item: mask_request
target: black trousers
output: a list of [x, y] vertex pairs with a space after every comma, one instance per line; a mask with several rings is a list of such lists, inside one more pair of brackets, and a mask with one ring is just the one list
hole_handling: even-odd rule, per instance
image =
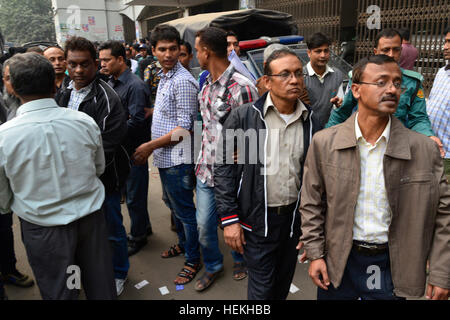
[[0, 214], [0, 272], [5, 273], [10, 273], [15, 270], [16, 260], [14, 249], [14, 242], [12, 226], [13, 222], [12, 213], [7, 214]]
[[246, 244], [244, 248], [244, 258], [247, 264], [248, 270], [248, 300], [284, 300], [287, 298], [297, 263], [298, 251], [296, 247], [299, 241], [300, 233], [300, 218], [298, 214], [296, 216], [293, 229], [294, 233], [290, 238], [292, 218], [292, 213], [283, 215], [278, 215], [272, 212], [268, 212], [268, 237], [262, 237], [245, 230], [244, 233]]
[[80, 272], [78, 283], [82, 284], [87, 299], [111, 300], [117, 298], [110, 245], [107, 236], [105, 217], [102, 211], [97, 211], [67, 225], [49, 227], [45, 227], [30, 223], [21, 219], [22, 240], [25, 246], [30, 265], [34, 274], [43, 299], [48, 300], [74, 300], [78, 298], [79, 291], [76, 285], [77, 282], [74, 277], [76, 273], [73, 268], [79, 268]]
[[353, 247], [349, 256], [342, 280], [340, 286], [336, 289], [331, 283], [327, 291], [318, 287], [317, 300], [355, 300], [359, 299], [364, 300], [405, 300], [405, 298], [398, 297], [393, 293], [394, 288], [391, 274], [389, 252], [382, 253], [372, 256], [367, 256], [359, 252]]

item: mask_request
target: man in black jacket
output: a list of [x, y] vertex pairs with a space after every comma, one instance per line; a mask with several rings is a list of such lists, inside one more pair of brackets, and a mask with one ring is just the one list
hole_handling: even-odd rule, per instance
[[[234, 250], [243, 253], [248, 267], [248, 300], [286, 300], [294, 273], [298, 254], [297, 246], [300, 235], [300, 215], [298, 209], [304, 160], [312, 135], [318, 128], [318, 123], [312, 119], [312, 111], [298, 99], [299, 94], [304, 88], [302, 63], [294, 53], [288, 49], [273, 51], [266, 64], [264, 80], [269, 91], [254, 104], [250, 103], [231, 111], [230, 115], [224, 123], [221, 140], [223, 153], [217, 156], [214, 179], [216, 203], [224, 231], [225, 242]], [[235, 142], [237, 142], [237, 164], [233, 158]]]
[[123, 225], [120, 203], [120, 187], [124, 185], [129, 171], [129, 160], [128, 155], [121, 145], [127, 134], [127, 125], [126, 112], [117, 93], [105, 82], [96, 76], [98, 64], [95, 47], [89, 40], [79, 37], [74, 37], [66, 42], [65, 55], [67, 61], [69, 75], [72, 80], [66, 87], [62, 87], [58, 92], [55, 99], [61, 107], [65, 107], [83, 112], [89, 115], [95, 120], [101, 131], [106, 163], [105, 173], [99, 177], [105, 186], [106, 194], [104, 206], [105, 216], [109, 231], [109, 238], [113, 246], [113, 259], [117, 291], [118, 296], [122, 292], [124, 283], [127, 277], [129, 266], [126, 231]]

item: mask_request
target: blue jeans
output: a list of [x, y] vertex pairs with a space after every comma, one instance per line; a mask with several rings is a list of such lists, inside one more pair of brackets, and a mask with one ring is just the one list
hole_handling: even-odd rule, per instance
[[162, 199], [171, 212], [171, 216], [173, 216], [173, 219], [175, 223], [176, 231], [179, 241], [178, 246], [184, 249], [184, 245], [186, 240], [186, 237], [184, 232], [184, 228], [182, 222], [177, 218], [169, 200], [167, 193], [163, 185], [162, 186]]
[[199, 240], [202, 251], [203, 259], [205, 266], [207, 272], [214, 273], [223, 268], [223, 256], [219, 248], [217, 229], [218, 225], [218, 216], [217, 212], [214, 192], [214, 188], [207, 186], [207, 184], [201, 182], [201, 180], [197, 178], [196, 196], [197, 198], [197, 210], [196, 214], [199, 233]]
[[149, 178], [148, 165], [147, 163], [143, 165], [138, 165], [132, 164], [126, 185], [127, 189], [127, 205], [131, 223], [130, 234], [134, 239], [138, 240], [146, 237], [147, 229], [151, 228], [147, 206]]
[[[363, 300], [405, 300], [394, 295], [394, 288], [391, 275], [389, 253], [388, 251], [372, 256], [366, 256], [358, 252], [353, 247], [349, 256], [342, 280], [340, 286], [336, 289], [331, 283], [328, 287], [328, 291], [318, 288], [317, 300], [355, 300], [360, 298]], [[379, 270], [378, 275], [371, 267]]]
[[123, 216], [122, 218], [120, 203], [121, 195], [119, 191], [115, 191], [106, 195], [104, 205], [105, 218], [106, 220], [108, 231], [108, 239], [110, 240], [112, 251], [114, 272], [117, 279], [125, 279], [127, 276], [129, 268], [128, 249], [127, 236], [123, 222]]
[[194, 178], [194, 165], [184, 164], [168, 168], [159, 168], [160, 177], [165, 194], [167, 197], [166, 205], [171, 209], [182, 224], [182, 228], [176, 228], [184, 231], [184, 238], [180, 238], [180, 231], [177, 231], [179, 238], [179, 244], [185, 248], [185, 259], [187, 263], [200, 263], [200, 252], [199, 247], [195, 205], [193, 200]]

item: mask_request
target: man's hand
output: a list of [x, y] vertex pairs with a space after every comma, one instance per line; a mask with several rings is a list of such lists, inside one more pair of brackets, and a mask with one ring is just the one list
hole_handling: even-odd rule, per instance
[[[302, 263], [304, 263], [307, 259], [306, 255], [306, 251], [304, 251], [299, 258], [299, 262]], [[304, 244], [300, 241], [297, 246], [296, 248], [297, 250], [301, 250], [302, 249]]]
[[439, 148], [440, 152], [442, 158], [444, 158], [445, 154], [443, 147], [443, 145], [441, 141], [438, 137], [434, 136], [430, 136], [430, 140], [431, 139], [435, 142], [436, 142]]
[[[325, 290], [329, 290], [327, 286], [331, 285], [328, 277], [326, 263], [324, 259], [320, 258], [320, 259], [313, 260], [310, 265], [309, 272], [309, 274], [313, 282], [319, 287]], [[321, 277], [323, 279], [320, 279], [320, 275]]]
[[243, 231], [241, 225], [240, 227], [239, 223], [236, 223], [231, 225], [224, 227], [224, 237], [225, 243], [233, 249], [233, 250], [242, 254], [244, 253], [243, 246], [244, 245], [246, 244]]
[[146, 143], [145, 143], [138, 147], [133, 155], [133, 159], [134, 159], [136, 165], [142, 165], [146, 163], [154, 150], [152, 149], [151, 141]]
[[432, 284], [428, 284], [427, 287], [426, 293], [426, 297], [427, 299], [436, 300], [448, 300], [450, 296], [450, 290], [431, 285]]
[[338, 97], [333, 97], [335, 98], [330, 99], [330, 103], [334, 104], [338, 109], [342, 104], [343, 102], [343, 99]]

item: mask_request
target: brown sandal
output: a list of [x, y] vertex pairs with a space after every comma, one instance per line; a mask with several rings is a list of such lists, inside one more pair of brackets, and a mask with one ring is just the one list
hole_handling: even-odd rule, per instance
[[245, 279], [247, 276], [247, 267], [245, 263], [246, 262], [235, 262], [233, 265], [233, 280], [235, 280], [237, 281]]
[[173, 245], [167, 250], [161, 253], [161, 257], [164, 258], [169, 258], [178, 256], [185, 253], [185, 252], [184, 248], [183, 248], [178, 245]]
[[202, 291], [208, 288], [215, 280], [218, 277], [224, 272], [223, 268], [218, 271], [214, 273], [210, 273], [206, 271], [195, 284], [194, 289], [197, 291]]
[[183, 282], [178, 281], [175, 278], [174, 283], [177, 285], [183, 285], [188, 283], [192, 281], [200, 270], [201, 270], [202, 266], [201, 262], [196, 264], [185, 262], [185, 264], [181, 271], [178, 273], [178, 277], [187, 280]]

